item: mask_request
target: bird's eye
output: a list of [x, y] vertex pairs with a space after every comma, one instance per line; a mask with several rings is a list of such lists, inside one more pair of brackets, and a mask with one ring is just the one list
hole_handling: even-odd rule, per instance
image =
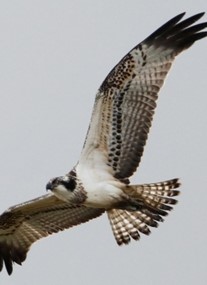
[[69, 177], [71, 178], [69, 178], [66, 180], [62, 180], [61, 183], [66, 189], [70, 191], [74, 191], [75, 187], [76, 189], [76, 184], [77, 184], [75, 180], [76, 179]]
[[58, 178], [54, 178], [52, 179], [48, 182], [46, 186], [46, 190], [52, 190], [57, 183]]

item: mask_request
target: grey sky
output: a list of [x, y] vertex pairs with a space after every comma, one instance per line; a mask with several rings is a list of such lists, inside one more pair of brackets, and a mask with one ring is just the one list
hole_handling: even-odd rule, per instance
[[[170, 18], [186, 10], [187, 16], [207, 10], [206, 0], [188, 1], [134, 1], [109, 0], [103, 1], [63, 1], [45, 0], [37, 1], [23, 0], [21, 1], [0, 1], [0, 134], [0, 167], [1, 171], [0, 188], [0, 212], [13, 205], [41, 195], [45, 193], [45, 185], [51, 177], [65, 174], [78, 160], [88, 126], [96, 90], [114, 65], [134, 46]], [[4, 270], [1, 274], [0, 283], [5, 285], [62, 284], [132, 284], [148, 285], [153, 284], [206, 284], [207, 278], [206, 262], [207, 258], [207, 233], [206, 229], [207, 217], [206, 203], [207, 199], [207, 157], [206, 153], [207, 137], [207, 93], [207, 38], [195, 44], [192, 48], [179, 56], [160, 94], [158, 106], [141, 165], [131, 181], [142, 182], [154, 182], [180, 176], [183, 184], [178, 204], [163, 224], [148, 237], [142, 236], [141, 240], [120, 248], [116, 244], [106, 216], [42, 240], [33, 245], [22, 267], [15, 265], [13, 274], [10, 278]], [[207, 15], [202, 19], [207, 21]]]

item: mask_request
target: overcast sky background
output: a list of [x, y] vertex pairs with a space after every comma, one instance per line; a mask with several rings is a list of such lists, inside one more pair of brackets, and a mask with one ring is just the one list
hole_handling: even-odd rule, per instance
[[[38, 196], [45, 194], [45, 186], [50, 178], [64, 174], [69, 171], [78, 160], [88, 126], [96, 90], [114, 65], [135, 45], [172, 17], [186, 10], [187, 16], [207, 10], [206, 0], [188, 1], [152, 1], [119, 0], [91, 1], [70, 1], [38, 0], [13, 1], [0, 1], [0, 173], [0, 212], [13, 205]], [[1, 273], [0, 283], [5, 285], [66, 284], [117, 284], [121, 285], [176, 284], [206, 284], [207, 280], [207, 205], [207, 156], [206, 152], [207, 140], [207, 39], [203, 39], [177, 58], [159, 98], [158, 106], [141, 166], [131, 181], [139, 183], [160, 181], [180, 176], [182, 182], [181, 195], [175, 209], [158, 229], [154, 229], [149, 237], [142, 236], [141, 240], [120, 248], [116, 244], [106, 216], [42, 240], [33, 245], [23, 266], [14, 265], [14, 274], [9, 278], [5, 270]], [[207, 22], [207, 14], [202, 20]]]

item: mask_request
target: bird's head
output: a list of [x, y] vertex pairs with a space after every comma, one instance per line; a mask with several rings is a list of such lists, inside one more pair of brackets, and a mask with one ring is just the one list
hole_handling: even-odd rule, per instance
[[71, 200], [71, 195], [74, 191], [77, 185], [75, 177], [73, 177], [69, 175], [64, 175], [66, 176], [62, 176], [54, 178], [49, 181], [46, 186], [46, 190], [48, 190], [52, 191], [54, 195], [55, 195], [60, 199], [66, 201]]

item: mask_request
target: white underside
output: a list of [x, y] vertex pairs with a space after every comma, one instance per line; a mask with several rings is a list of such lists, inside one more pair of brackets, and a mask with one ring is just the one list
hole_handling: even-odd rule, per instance
[[77, 176], [80, 177], [82, 183], [84, 188], [87, 193], [87, 198], [84, 204], [91, 207], [103, 207], [105, 208], [110, 207], [117, 202], [122, 200], [123, 193], [121, 189], [123, 185], [120, 181], [116, 180], [113, 176], [113, 169], [107, 165], [106, 160], [104, 153], [99, 150], [92, 147], [90, 152], [88, 152], [88, 156], [76, 166]]
[[114, 181], [108, 181], [100, 183], [94, 184], [94, 187], [90, 189], [87, 192], [87, 198], [84, 204], [85, 205], [89, 207], [104, 208], [109, 208], [116, 204], [120, 201], [122, 200], [122, 195], [123, 193], [120, 188], [116, 187], [113, 182]]
[[[93, 149], [86, 159], [87, 160], [82, 161], [76, 165], [76, 174], [78, 179], [80, 180], [86, 194], [87, 198], [83, 203], [85, 206], [99, 208], [109, 208], [115, 204], [123, 199], [123, 192], [121, 189], [123, 188], [124, 184], [117, 180], [113, 176], [113, 171], [111, 167], [106, 164], [104, 154], [97, 149]], [[61, 199], [67, 201], [71, 200], [73, 193], [67, 190], [63, 186], [59, 185], [57, 189], [54, 190], [54, 194]]]

